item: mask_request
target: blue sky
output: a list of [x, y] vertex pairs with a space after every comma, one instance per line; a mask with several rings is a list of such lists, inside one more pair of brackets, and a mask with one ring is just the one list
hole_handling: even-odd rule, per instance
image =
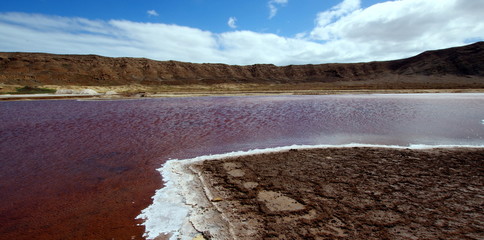
[[[16, 0], [14, 1], [5, 1], [0, 8], [1, 12], [14, 12], [37, 13], [68, 17], [81, 17], [96, 20], [127, 20], [137, 22], [145, 22], [173, 24], [192, 27], [217, 33], [221, 33], [232, 29], [227, 24], [229, 17], [235, 17], [237, 28], [241, 30], [249, 30], [259, 32], [266, 32], [277, 33], [283, 36], [290, 36], [314, 27], [314, 20], [318, 12], [328, 9], [340, 2], [333, 0], [293, 0], [283, 4], [273, 3], [277, 9], [276, 15], [269, 19], [271, 12], [268, 1], [254, 0], [243, 1], [237, 0], [179, 0], [175, 1], [165, 0], [85, 0], [81, 1], [75, 0]], [[371, 4], [378, 1], [365, 1]], [[147, 11], [154, 11], [150, 16]]]
[[174, 60], [194, 62], [219, 62], [233, 64], [271, 63], [279, 65], [336, 62], [352, 62], [395, 59], [414, 55], [429, 49], [436, 49], [461, 45], [484, 39], [484, 1], [480, 0], [281, 0], [180, 0], [176, 1], [162, 0], [85, 0], [81, 1], [73, 0], [17, 0], [3, 2], [0, 6], [0, 51], [45, 52], [63, 54], [94, 54], [116, 57], [144, 57], [159, 60]]

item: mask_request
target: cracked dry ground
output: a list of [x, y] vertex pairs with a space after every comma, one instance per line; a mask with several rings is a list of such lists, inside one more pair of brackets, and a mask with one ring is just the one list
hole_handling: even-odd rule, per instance
[[480, 148], [433, 149], [426, 150], [365, 148], [334, 148], [330, 149], [303, 150], [201, 162], [192, 167], [207, 180], [208, 188], [214, 196], [222, 200], [214, 203], [229, 220], [235, 239], [484, 239], [484, 166], [484, 149]]

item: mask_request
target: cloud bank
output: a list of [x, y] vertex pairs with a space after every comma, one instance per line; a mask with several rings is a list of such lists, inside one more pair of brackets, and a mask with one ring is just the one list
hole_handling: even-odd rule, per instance
[[143, 23], [124, 20], [115, 20], [105, 21], [21, 13], [0, 13], [0, 51], [46, 52], [64, 54], [96, 54], [115, 57], [144, 57], [159, 60], [173, 60], [193, 62], [217, 62], [242, 65], [261, 63], [270, 63], [278, 65], [338, 62], [353, 62], [396, 59], [411, 56], [430, 49], [437, 49], [461, 45], [484, 39], [484, 1], [454, 0], [411, 0], [389, 1], [361, 9], [360, 0], [346, 0], [326, 11], [319, 13], [315, 18], [315, 27], [294, 37], [284, 37], [274, 34], [249, 31], [231, 31], [218, 34], [191, 27], [158, 23]]

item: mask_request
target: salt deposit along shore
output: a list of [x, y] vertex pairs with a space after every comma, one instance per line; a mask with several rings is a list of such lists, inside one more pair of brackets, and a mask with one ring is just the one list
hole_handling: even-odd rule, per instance
[[184, 239], [202, 238], [209, 239], [407, 239], [484, 239], [484, 214], [482, 210], [484, 189], [484, 146], [430, 146], [424, 145], [396, 146], [350, 144], [338, 146], [292, 146], [198, 157], [193, 159], [168, 161], [160, 170], [166, 183], [164, 188], [157, 191], [153, 204], [143, 211], [139, 218], [145, 219], [146, 237], [151, 240], [161, 235]]

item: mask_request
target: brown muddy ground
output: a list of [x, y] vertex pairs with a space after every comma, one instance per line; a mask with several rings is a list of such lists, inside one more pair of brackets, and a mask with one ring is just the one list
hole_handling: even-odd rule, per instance
[[[484, 239], [484, 149], [444, 149], [422, 150], [366, 148], [334, 148], [332, 149], [302, 150], [202, 162], [194, 165], [190, 168], [198, 173], [205, 182], [215, 206], [229, 221], [235, 239]], [[210, 238], [210, 233], [205, 231], [205, 237]]]

